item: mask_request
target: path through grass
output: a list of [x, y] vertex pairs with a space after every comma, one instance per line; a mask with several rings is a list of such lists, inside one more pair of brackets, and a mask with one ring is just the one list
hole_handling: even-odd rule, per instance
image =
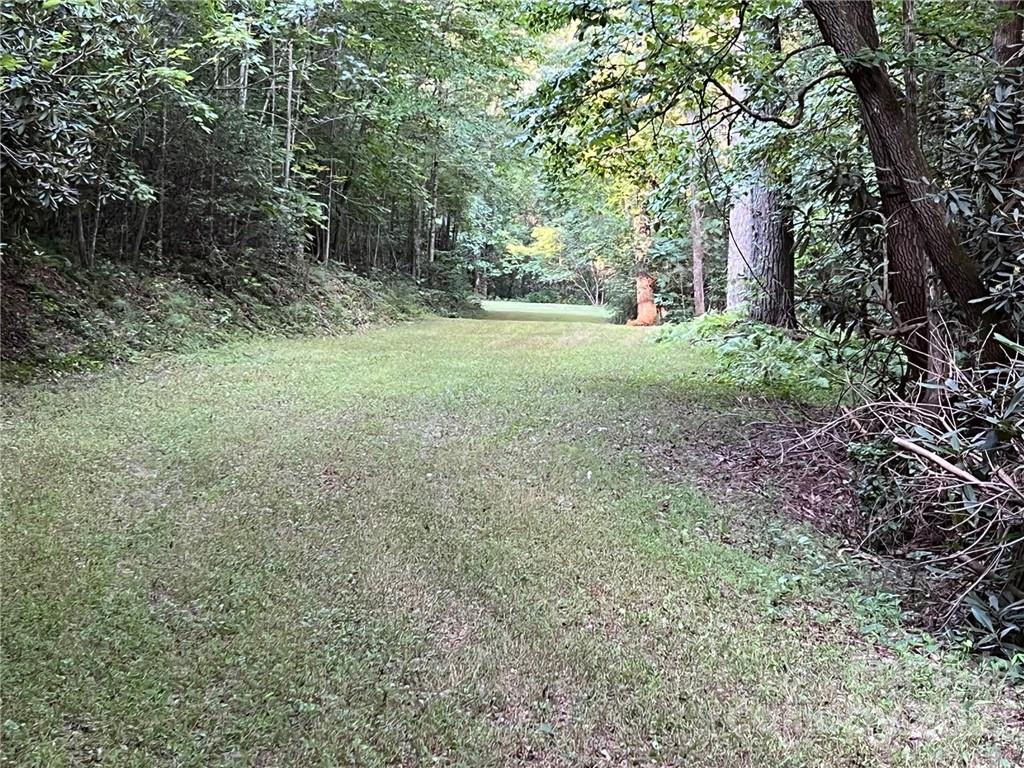
[[[335, 339], [279, 340], [233, 346], [56, 389], [19, 391], [4, 433], [3, 600], [3, 759], [7, 765], [308, 765], [998, 766], [1021, 736], [1000, 725], [1006, 713], [994, 684], [952, 659], [881, 647], [862, 631], [866, 623], [892, 630], [893, 607], [882, 598], [856, 592], [827, 546], [758, 510], [729, 508], [686, 485], [671, 484], [620, 445], [623, 435], [642, 428], [644, 440], [681, 440], [724, 404], [728, 395], [708, 386], [700, 353], [646, 343], [645, 331], [609, 325], [438, 320]], [[737, 529], [755, 517], [774, 540], [752, 552]], [[672, 402], [674, 418], [650, 420]]]

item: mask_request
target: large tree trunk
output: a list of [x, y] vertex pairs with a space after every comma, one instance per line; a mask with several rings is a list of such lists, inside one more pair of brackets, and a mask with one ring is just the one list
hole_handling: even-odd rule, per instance
[[1022, 35], [1024, 35], [1024, 0], [996, 0], [996, 5], [1000, 14], [1000, 18], [993, 37], [993, 53], [998, 64], [1003, 67], [1012, 66], [1024, 66], [1024, 61], [1021, 61], [1019, 52], [1022, 47]]
[[[758, 169], [749, 188], [738, 197], [730, 210], [727, 291], [727, 309], [738, 309], [747, 304], [752, 319], [768, 324], [790, 328], [795, 327], [794, 273], [792, 223], [791, 213], [785, 209], [784, 196], [762, 169]], [[767, 36], [769, 45], [781, 53], [781, 41], [777, 19], [761, 17], [754, 22], [760, 34]], [[782, 107], [781, 102], [762, 105], [765, 113], [776, 114]], [[743, 86], [733, 85], [733, 93], [738, 99], [744, 96]]]
[[[1000, 69], [996, 78], [996, 87], [1015, 86], [1019, 88], [1024, 82], [1024, 24], [1024, 0], [997, 0], [997, 7], [1000, 17], [993, 36], [993, 54]], [[1002, 186], [1011, 191], [1020, 188], [1024, 179], [1024, 153], [1017, 153], [1008, 165]]]
[[[739, 310], [745, 307], [749, 294], [749, 283], [754, 259], [753, 248], [753, 220], [751, 208], [751, 194], [749, 189], [736, 190], [729, 211], [727, 261], [726, 310]], [[743, 100], [745, 91], [741, 84], [732, 84], [733, 97]], [[730, 132], [729, 142], [733, 146], [739, 139]]]
[[650, 218], [645, 209], [646, 204], [645, 195], [640, 195], [637, 209], [632, 216], [634, 257], [636, 276], [637, 318], [630, 321], [629, 325], [648, 326], [656, 324], [658, 318], [654, 297], [655, 280], [649, 271], [649, 255], [652, 242], [653, 227]]
[[[794, 328], [796, 324], [794, 290], [795, 276], [792, 213], [787, 206], [781, 186], [787, 182], [769, 179], [764, 169], [760, 169], [758, 174], [759, 182], [751, 187], [752, 233], [752, 265], [754, 282], [750, 302], [750, 315], [756, 321], [781, 327]], [[776, 53], [781, 55], [781, 36], [777, 18], [761, 17], [754, 24]], [[784, 105], [777, 100], [769, 100], [763, 107], [768, 114], [778, 114]]]
[[743, 190], [733, 201], [729, 211], [727, 265], [726, 306], [727, 310], [739, 310], [745, 306], [748, 298], [753, 254], [753, 219], [751, 209], [751, 195], [749, 190]]
[[649, 272], [643, 272], [637, 275], [636, 282], [637, 306], [637, 318], [628, 322], [629, 325], [638, 326], [651, 326], [657, 323], [658, 316], [654, 298], [655, 280]]
[[764, 185], [756, 185], [751, 192], [751, 206], [753, 213], [752, 250], [755, 255], [754, 272], [757, 283], [752, 292], [750, 303], [750, 317], [759, 322], [793, 329], [796, 325], [794, 298], [795, 275], [793, 251], [792, 219], [790, 212], [785, 210], [781, 202], [781, 193]]
[[[932, 336], [929, 319], [928, 260], [919, 237], [908, 199], [891, 168], [879, 168], [877, 173], [883, 212], [886, 222], [886, 276], [894, 313], [899, 326], [901, 343], [908, 362], [904, 383], [919, 379], [932, 370], [939, 361], [931, 356]], [[915, 142], [919, 142], [917, 107], [917, 78], [913, 63], [916, 40], [914, 28], [916, 17], [914, 0], [903, 0], [903, 44], [906, 61], [903, 68], [905, 88], [904, 113], [908, 131]]]
[[690, 125], [689, 133], [692, 144], [690, 159], [691, 182], [689, 188], [691, 215], [692, 277], [692, 287], [695, 317], [703, 315], [706, 311], [704, 269], [706, 256], [704, 214], [704, 207], [697, 181], [700, 171], [699, 142], [694, 116], [692, 112], [687, 118]]
[[837, 3], [820, 0], [805, 0], [805, 4], [816, 19], [825, 41], [836, 51], [858, 95], [876, 170], [883, 176], [888, 173], [903, 195], [923, 245], [946, 290], [985, 341], [984, 357], [990, 360], [1003, 359], [1006, 350], [989, 336], [995, 329], [1011, 337], [1017, 335], [1003, 312], [992, 307], [975, 263], [966, 256], [957, 237], [947, 224], [943, 207], [936, 198], [936, 190], [917, 141], [909, 130], [902, 96], [893, 84], [883, 64], [863, 56], [864, 52], [879, 49], [879, 40], [870, 0], [853, 0]]

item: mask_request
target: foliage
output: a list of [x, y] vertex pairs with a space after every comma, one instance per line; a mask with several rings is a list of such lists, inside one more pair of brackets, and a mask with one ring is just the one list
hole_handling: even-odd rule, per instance
[[1024, 496], [1024, 350], [1016, 345], [1008, 367], [966, 368], [959, 365], [958, 355], [947, 346], [944, 381], [933, 386], [931, 397], [923, 403], [894, 395], [862, 405], [852, 417], [857, 433], [872, 440], [853, 449], [866, 466], [861, 479], [860, 498], [872, 534], [869, 541], [877, 547], [911, 549], [929, 568], [962, 587], [949, 612], [966, 599], [966, 616], [978, 649], [986, 652], [1001, 651], [1010, 657], [1021, 652], [1020, 600], [1024, 598], [1024, 575], [1022, 553]]
[[[983, 578], [954, 572], [973, 608], [989, 612], [991, 628], [973, 612], [980, 646], [1015, 652], [1017, 577], [1001, 559], [1015, 531], [1012, 480], [995, 501], [969, 498], [976, 484], [923, 491], [935, 477], [892, 443], [904, 439], [989, 484], [1017, 457], [1020, 366], [1016, 350], [1024, 320], [1024, 64], [1018, 3], [882, 3], [830, 4], [837, 14], [860, 13], [855, 52], [843, 52], [814, 0], [700, 0], [684, 3], [607, 0], [465, 1], [431, 0], [0, 0], [0, 192], [3, 196], [5, 351], [70, 366], [221, 338], [228, 329], [283, 331], [345, 327], [427, 302], [447, 311], [467, 295], [608, 306], [620, 321], [636, 315], [637, 289], [653, 278], [661, 318], [673, 325], [659, 339], [715, 347], [719, 383], [878, 412], [852, 453], [860, 460], [867, 525], [896, 550], [925, 531], [938, 558], [962, 554], [967, 543], [988, 553]], [[744, 306], [751, 316], [787, 330], [713, 312]], [[938, 328], [951, 337], [938, 351]]]
[[1, 56], [5, 244], [40, 239], [86, 268], [102, 261], [145, 266], [161, 273], [184, 273], [220, 291], [269, 277], [303, 285], [311, 263], [343, 262], [362, 271], [389, 269], [432, 280], [439, 252], [474, 255], [458, 248], [458, 238], [479, 238], [470, 205], [488, 189], [494, 170], [523, 164], [503, 139], [501, 114], [489, 108], [523, 76], [515, 62], [529, 50], [529, 42], [510, 18], [512, 5], [335, 1], [253, 3], [246, 0], [216, 0], [206, 3], [123, 0], [71, 1], [3, 0], [4, 46]]
[[382, 324], [433, 314], [455, 314], [461, 309], [451, 293], [426, 289], [394, 275], [360, 276], [338, 267], [311, 268], [301, 294], [294, 292], [291, 282], [266, 275], [235, 284], [230, 291], [221, 291], [181, 276], [158, 275], [124, 265], [101, 264], [88, 271], [76, 270], [66, 259], [39, 251], [31, 259], [5, 264], [2, 322], [3, 378], [35, 378], [43, 371], [49, 376], [97, 368], [104, 364], [126, 362], [158, 352], [192, 350], [253, 335], [337, 334], [347, 332], [371, 323]]
[[708, 313], [688, 322], [665, 327], [655, 339], [660, 342], [689, 343], [701, 341], [711, 344], [717, 352], [715, 374], [719, 381], [739, 388], [765, 391], [784, 397], [820, 399], [820, 394], [834, 388], [842, 379], [845, 369], [831, 357], [828, 340], [815, 337], [796, 339], [777, 328], [760, 324], [752, 324], [731, 313]]

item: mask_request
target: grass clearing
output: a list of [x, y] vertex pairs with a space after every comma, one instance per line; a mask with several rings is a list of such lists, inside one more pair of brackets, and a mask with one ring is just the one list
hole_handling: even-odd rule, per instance
[[[895, 633], [898, 610], [883, 597], [856, 588], [829, 544], [779, 522], [769, 554], [731, 544], [735, 527], [771, 512], [724, 506], [685, 483], [668, 483], [622, 446], [619, 436], [639, 423], [657, 440], [700, 425], [731, 393], [707, 381], [701, 350], [645, 343], [647, 331], [610, 325], [437, 320], [343, 337], [236, 344], [55, 389], [25, 388], [7, 412], [4, 436], [3, 761], [11, 765], [405, 765], [1000, 766], [1020, 758], [1021, 735], [1006, 725], [1014, 701], [960, 657], [884, 646], [863, 631], [865, 623]], [[673, 421], [644, 418], [668, 399], [680, 405]]]
[[481, 303], [480, 317], [484, 319], [513, 321], [582, 322], [607, 323], [611, 318], [611, 312], [606, 306], [539, 303], [503, 300], [486, 300]]

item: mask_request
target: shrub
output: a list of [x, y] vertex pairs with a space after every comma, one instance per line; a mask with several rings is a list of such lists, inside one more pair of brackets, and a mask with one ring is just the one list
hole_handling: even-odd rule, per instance
[[859, 495], [870, 536], [867, 542], [879, 548], [913, 552], [929, 570], [956, 587], [947, 602], [940, 607], [946, 620], [959, 612], [977, 650], [1015, 658], [1024, 652], [1024, 348], [1003, 338], [1012, 356], [1006, 365], [967, 366], [948, 342], [941, 354], [945, 379], [923, 385], [914, 398], [891, 391], [885, 398], [868, 399], [846, 417], [850, 430], [862, 438], [850, 451], [862, 464]]
[[744, 321], [732, 313], [707, 313], [686, 323], [664, 326], [656, 339], [663, 342], [686, 342], [701, 341], [713, 345], [717, 352], [715, 376], [719, 382], [743, 388], [758, 388], [779, 396], [807, 398], [829, 389], [842, 377], [829, 351], [827, 339], [820, 337], [797, 338], [778, 328]]

